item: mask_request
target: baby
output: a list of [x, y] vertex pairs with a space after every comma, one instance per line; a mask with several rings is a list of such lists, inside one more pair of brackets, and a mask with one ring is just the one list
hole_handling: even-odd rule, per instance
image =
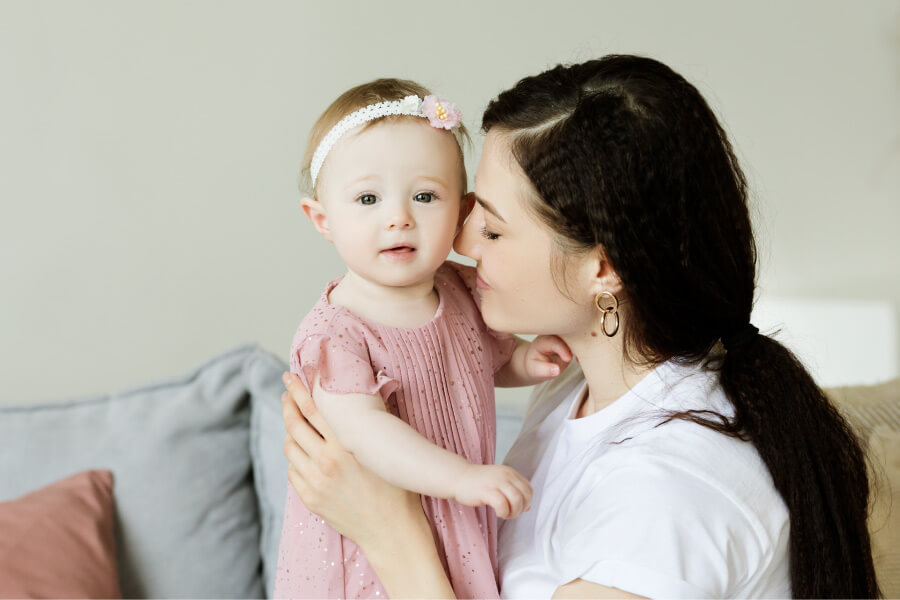
[[[320, 234], [334, 244], [348, 271], [329, 283], [294, 335], [289, 366], [312, 392], [317, 407], [341, 442], [366, 467], [394, 485], [419, 493], [452, 586], [459, 598], [497, 598], [497, 517], [513, 518], [531, 502], [530, 483], [510, 467], [494, 464], [496, 433], [494, 385], [531, 385], [556, 375], [569, 350], [556, 336], [541, 336], [530, 342], [490, 330], [480, 316], [476, 269], [446, 260], [471, 204], [467, 197], [462, 141], [467, 136], [456, 107], [410, 80], [381, 79], [347, 90], [320, 116], [311, 133], [304, 169], [312, 196], [302, 199], [303, 210]], [[306, 509], [293, 487], [288, 486], [274, 597], [387, 598], [383, 587], [360, 549]]]

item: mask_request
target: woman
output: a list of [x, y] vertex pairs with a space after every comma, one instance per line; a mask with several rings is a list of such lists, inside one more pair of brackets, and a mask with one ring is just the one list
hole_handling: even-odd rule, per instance
[[[868, 489], [864, 456], [856, 438], [793, 354], [749, 324], [755, 285], [756, 250], [748, 212], [746, 182], [723, 130], [698, 90], [664, 64], [638, 56], [608, 56], [525, 78], [489, 104], [483, 118], [484, 148], [476, 177], [476, 205], [456, 243], [456, 250], [476, 260], [483, 285], [482, 311], [486, 323], [496, 331], [559, 334], [578, 358], [560, 377], [535, 389], [521, 432], [505, 461], [531, 480], [534, 493], [530, 512], [502, 524], [498, 540], [501, 592], [504, 597], [879, 597], [866, 525]], [[291, 483], [309, 507], [362, 547], [391, 596], [452, 596], [417, 497], [388, 485], [364, 470], [338, 443], [295, 378], [283, 400]], [[301, 419], [295, 401], [317, 432]], [[369, 497], [364, 507], [349, 499]]]

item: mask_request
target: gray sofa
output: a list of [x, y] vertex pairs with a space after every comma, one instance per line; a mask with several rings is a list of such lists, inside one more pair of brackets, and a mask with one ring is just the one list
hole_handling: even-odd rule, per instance
[[[114, 477], [116, 543], [120, 586], [124, 598], [271, 598], [286, 488], [287, 462], [282, 453], [284, 434], [280, 409], [281, 373], [288, 369], [285, 361], [253, 345], [244, 345], [211, 358], [187, 374], [104, 396], [43, 405], [0, 407], [0, 502], [10, 500], [81, 470], [109, 469]], [[514, 411], [498, 411], [498, 457], [502, 458], [518, 431], [521, 417]]]

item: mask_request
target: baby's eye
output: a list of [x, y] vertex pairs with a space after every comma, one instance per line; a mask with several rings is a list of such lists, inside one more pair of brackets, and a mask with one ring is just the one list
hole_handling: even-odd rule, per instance
[[366, 206], [375, 204], [377, 201], [377, 197], [372, 194], [363, 194], [356, 200], [361, 204]]
[[430, 203], [434, 198], [434, 194], [430, 192], [420, 192], [415, 197], [415, 201], [423, 203]]

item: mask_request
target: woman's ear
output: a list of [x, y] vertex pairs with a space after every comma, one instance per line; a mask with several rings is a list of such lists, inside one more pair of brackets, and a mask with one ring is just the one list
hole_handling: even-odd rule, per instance
[[594, 295], [604, 292], [609, 292], [617, 296], [621, 294], [623, 287], [621, 280], [610, 262], [603, 251], [598, 248], [588, 256], [586, 268], [589, 272], [593, 281], [591, 287]]
[[301, 201], [301, 206], [303, 211], [312, 223], [318, 232], [329, 241], [332, 241], [329, 227], [327, 221], [327, 215], [324, 207], [319, 201], [309, 197], [304, 197]]

